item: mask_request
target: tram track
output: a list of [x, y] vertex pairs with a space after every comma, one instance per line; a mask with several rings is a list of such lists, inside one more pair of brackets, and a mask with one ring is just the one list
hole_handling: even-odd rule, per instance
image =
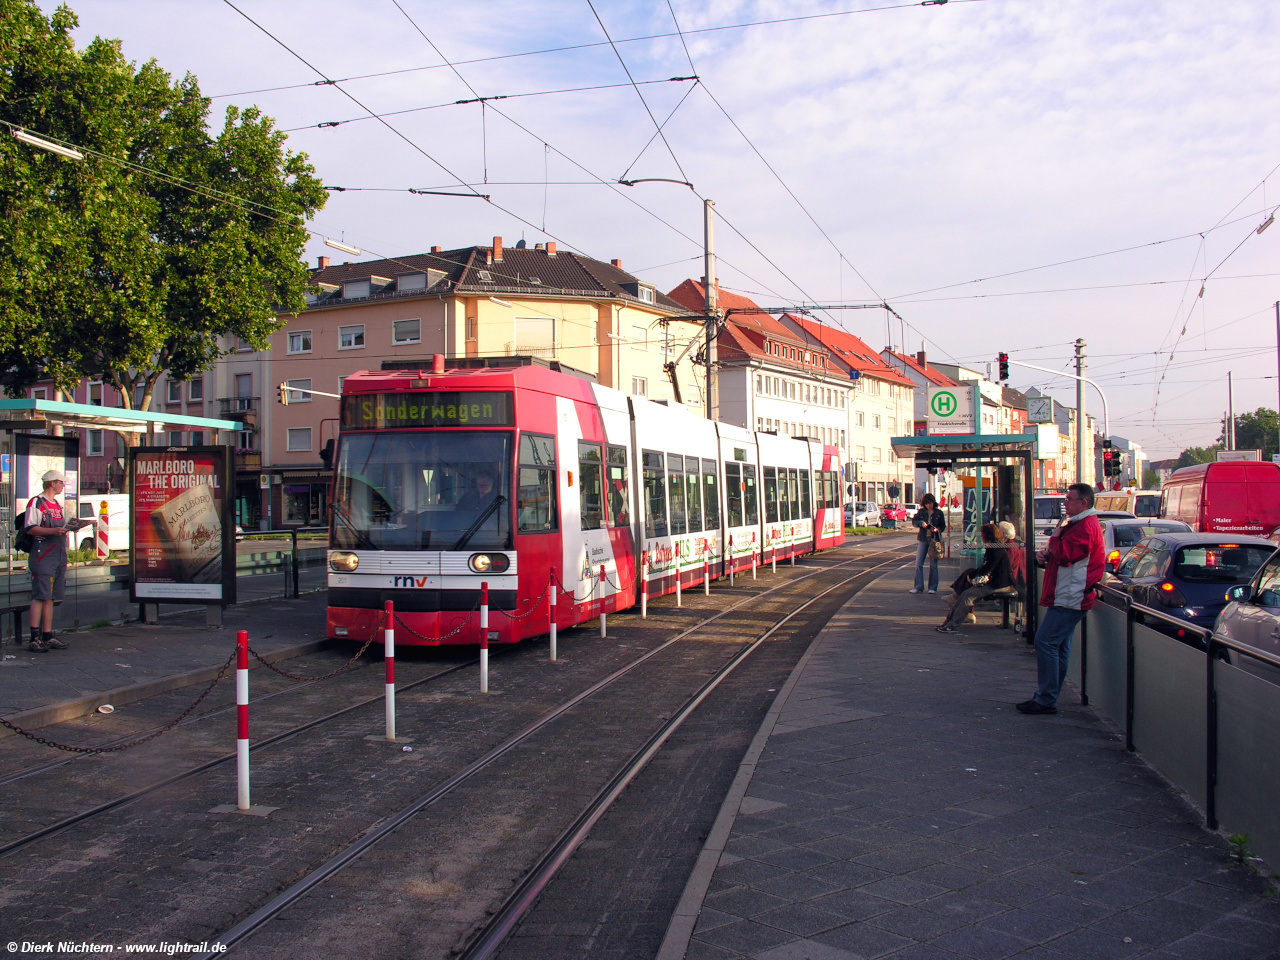
[[[308, 872], [215, 940], [226, 948], [242, 942], [267, 929], [274, 920], [325, 882], [336, 877], [418, 815], [456, 793], [476, 777], [527, 746], [531, 740], [664, 652], [751, 605], [795, 587], [844, 568], [862, 564], [860, 569], [813, 594], [798, 596], [784, 615], [746, 642], [736, 641], [738, 649], [717, 666], [692, 695], [688, 696], [596, 792], [577, 817], [536, 860], [534, 868], [523, 876], [490, 921], [463, 946], [466, 957], [490, 957], [559, 868], [569, 859], [593, 826], [688, 717], [750, 655], [802, 612], [835, 592], [907, 559], [901, 548], [890, 548], [829, 565], [752, 594], [683, 630], [544, 713], [405, 806], [369, 826], [360, 836], [324, 863]], [[868, 561], [887, 556], [884, 560], [868, 565]]]

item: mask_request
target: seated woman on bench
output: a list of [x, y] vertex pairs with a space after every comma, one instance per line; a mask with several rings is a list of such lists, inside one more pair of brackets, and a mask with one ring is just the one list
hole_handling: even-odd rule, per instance
[[1006, 533], [996, 524], [988, 523], [981, 526], [981, 536], [986, 547], [981, 566], [964, 572], [952, 586], [955, 593], [954, 605], [948, 617], [936, 628], [939, 633], [955, 634], [957, 625], [963, 622], [972, 612], [975, 602], [991, 595], [1015, 592], [1016, 582], [1010, 563], [1010, 551], [1005, 545]]

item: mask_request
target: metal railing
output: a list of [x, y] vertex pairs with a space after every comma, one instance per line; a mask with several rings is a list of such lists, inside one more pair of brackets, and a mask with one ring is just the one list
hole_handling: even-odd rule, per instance
[[[1098, 587], [1100, 600], [1081, 623], [1081, 636], [1072, 659], [1071, 675], [1080, 689], [1083, 703], [1090, 704], [1124, 731], [1126, 750], [1139, 753], [1203, 808], [1207, 828], [1248, 836], [1250, 845], [1274, 868], [1280, 861], [1280, 762], [1280, 657], [1134, 602], [1130, 596], [1107, 586]], [[1275, 680], [1260, 674], [1275, 669]], [[1170, 636], [1168, 629], [1181, 631], [1181, 636]]]
[[258, 412], [260, 397], [231, 397], [217, 399], [221, 416], [234, 418], [238, 415]]

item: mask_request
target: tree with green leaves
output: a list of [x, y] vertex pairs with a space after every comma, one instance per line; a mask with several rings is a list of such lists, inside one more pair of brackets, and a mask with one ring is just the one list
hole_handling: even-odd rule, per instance
[[[220, 354], [219, 338], [236, 337], [258, 349], [265, 348], [282, 315], [304, 310], [309, 271], [300, 258], [308, 235], [304, 224], [323, 206], [326, 194], [305, 156], [285, 149], [286, 136], [256, 109], [228, 108], [216, 136], [209, 129], [209, 104], [191, 74], [176, 82], [152, 60], [139, 66], [123, 58], [119, 41], [97, 38], [78, 51], [71, 36], [78, 19], [63, 5], [47, 18], [31, 0], [0, 0], [0, 332], [0, 383], [11, 396], [44, 378], [67, 390], [84, 377], [100, 379], [118, 389], [126, 407], [146, 408], [162, 373], [182, 380], [209, 368]], [[11, 137], [17, 129], [77, 149], [85, 158], [72, 161]]]
[[[1251, 413], [1243, 413], [1235, 416], [1235, 448], [1243, 450], [1261, 450], [1263, 460], [1269, 460], [1277, 452], [1280, 427], [1277, 411], [1270, 408], [1260, 407]], [[1221, 434], [1218, 443], [1225, 445], [1225, 417]]]
[[1223, 448], [1219, 443], [1208, 447], [1191, 447], [1183, 450], [1179, 456], [1176, 464], [1178, 468], [1216, 461], [1218, 452]]

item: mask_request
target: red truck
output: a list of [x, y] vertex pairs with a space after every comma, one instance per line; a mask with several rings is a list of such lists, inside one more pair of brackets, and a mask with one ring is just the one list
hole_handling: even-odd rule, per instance
[[1280, 464], [1257, 461], [1228, 461], [1195, 465], [1176, 470], [1162, 488], [1160, 516], [1185, 521], [1195, 532], [1267, 536], [1280, 525]]

